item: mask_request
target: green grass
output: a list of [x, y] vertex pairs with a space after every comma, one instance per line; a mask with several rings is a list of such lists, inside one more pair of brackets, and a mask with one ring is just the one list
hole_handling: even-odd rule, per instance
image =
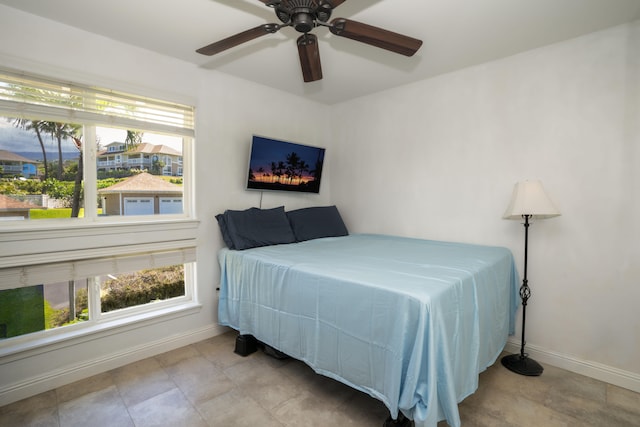
[[0, 290], [0, 324], [6, 325], [5, 338], [17, 336], [46, 329], [45, 328], [45, 322], [43, 288], [42, 284], [21, 288]]
[[[71, 208], [59, 208], [55, 209], [30, 209], [30, 219], [42, 219], [65, 218], [71, 218]], [[78, 217], [80, 218], [84, 217], [84, 208], [81, 208]], [[102, 209], [98, 209], [98, 214], [102, 213]]]

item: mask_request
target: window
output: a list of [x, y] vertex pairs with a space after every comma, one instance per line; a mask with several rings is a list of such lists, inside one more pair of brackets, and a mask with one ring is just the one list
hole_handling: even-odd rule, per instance
[[[193, 218], [192, 181], [194, 108], [186, 105], [99, 88], [74, 84], [0, 68], [0, 299], [11, 303], [0, 303], [0, 338], [31, 339], [68, 330], [88, 333], [113, 320], [162, 315], [163, 310], [194, 306], [193, 290], [197, 223]], [[0, 350], [12, 340], [0, 341]]]
[[[8, 218], [35, 219], [84, 218], [91, 220], [106, 216], [123, 215], [124, 194], [155, 198], [153, 211], [149, 215], [160, 214], [158, 197], [184, 197], [184, 188], [191, 184], [183, 181], [189, 177], [189, 163], [179, 165], [175, 160], [189, 154], [193, 135], [193, 107], [103, 89], [56, 82], [46, 79], [0, 69], [0, 175], [4, 180], [0, 189], [0, 217]], [[182, 213], [188, 213], [190, 200], [183, 200]]]
[[119, 274], [108, 274], [94, 278], [100, 288], [100, 312], [105, 313], [147, 304], [185, 296], [184, 277], [184, 264], [179, 264], [158, 268], [148, 269]]
[[[172, 168], [170, 159], [174, 156], [178, 157], [183, 153], [184, 137], [148, 132], [134, 132], [116, 128], [104, 127], [96, 127], [97, 142], [97, 174], [98, 216], [183, 214], [184, 181], [177, 168]], [[113, 156], [111, 149], [116, 143], [110, 142], [105, 149], [102, 141], [118, 141], [116, 140], [129, 141], [129, 146], [117, 145], [124, 153], [115, 155], [115, 161], [110, 160]], [[180, 209], [168, 211], [162, 208], [162, 199], [168, 197], [180, 200]]]
[[0, 270], [0, 340], [45, 331], [58, 332], [63, 328], [70, 326], [86, 329], [99, 322], [125, 316], [134, 309], [138, 312], [145, 310], [150, 310], [190, 299], [190, 288], [184, 284], [191, 279], [195, 249], [185, 249], [173, 251], [158, 252], [152, 255], [142, 254], [31, 266]]
[[60, 326], [67, 325], [86, 319], [82, 314], [76, 317], [76, 311], [78, 307], [75, 303], [76, 297], [70, 297], [69, 289], [78, 289], [78, 297], [83, 290], [86, 297], [86, 280], [83, 287], [80, 281], [68, 281], [70, 282], [47, 283], [23, 287], [18, 287], [0, 290], [0, 339], [11, 338], [55, 328]]

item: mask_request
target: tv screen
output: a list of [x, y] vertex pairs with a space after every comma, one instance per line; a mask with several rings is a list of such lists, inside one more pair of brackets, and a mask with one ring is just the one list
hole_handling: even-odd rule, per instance
[[262, 190], [293, 191], [311, 193], [319, 193], [324, 159], [325, 149], [316, 147], [262, 137], [254, 135], [252, 139], [247, 185], [247, 189]]

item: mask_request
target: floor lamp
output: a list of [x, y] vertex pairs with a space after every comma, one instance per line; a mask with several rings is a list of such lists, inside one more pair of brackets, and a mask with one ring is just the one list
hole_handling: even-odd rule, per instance
[[559, 212], [544, 191], [541, 182], [537, 181], [525, 181], [517, 183], [514, 188], [510, 203], [503, 217], [505, 219], [523, 219], [525, 228], [524, 253], [524, 278], [519, 292], [522, 302], [522, 329], [520, 354], [514, 354], [503, 357], [501, 361], [506, 368], [521, 375], [538, 376], [542, 374], [543, 368], [539, 363], [529, 357], [525, 350], [525, 335], [526, 307], [531, 294], [527, 277], [528, 237], [528, 230], [531, 219], [544, 219], [559, 216]]

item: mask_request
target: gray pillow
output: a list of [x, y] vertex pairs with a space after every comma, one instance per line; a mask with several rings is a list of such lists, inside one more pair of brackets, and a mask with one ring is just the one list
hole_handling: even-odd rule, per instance
[[[256, 247], [295, 242], [295, 237], [284, 210], [283, 206], [271, 209], [264, 209], [252, 208], [241, 211], [235, 211], [229, 210], [225, 211], [223, 221], [226, 225], [226, 229], [229, 239], [233, 246], [232, 247], [227, 244], [231, 249], [240, 250]], [[224, 238], [225, 234], [221, 225], [221, 230]], [[218, 220], [219, 224], [222, 222]]]
[[336, 206], [327, 206], [323, 207], [313, 207], [300, 209], [287, 212], [287, 215], [297, 242], [326, 237], [335, 237], [348, 235], [348, 231], [338, 211]]

